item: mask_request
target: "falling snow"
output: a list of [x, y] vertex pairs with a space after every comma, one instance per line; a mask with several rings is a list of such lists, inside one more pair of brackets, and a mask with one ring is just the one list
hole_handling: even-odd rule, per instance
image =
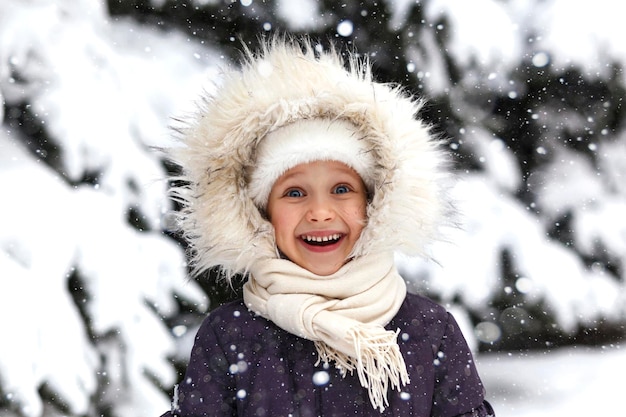
[[[200, 312], [209, 309], [200, 286], [187, 279], [185, 251], [160, 231], [170, 229], [172, 204], [166, 196], [166, 171], [155, 148], [170, 145], [172, 117], [191, 112], [199, 91], [211, 89], [226, 58], [220, 47], [176, 31], [109, 16], [104, 2], [81, 0], [22, 2], [0, 0], [0, 122], [0, 184], [4, 196], [0, 220], [0, 386], [0, 414], [10, 417], [54, 415], [40, 393], [43, 386], [64, 402], [69, 416], [88, 415], [92, 400], [103, 388], [117, 416], [157, 416], [170, 407], [170, 400], [154, 382], [172, 388], [177, 377], [170, 358], [187, 358], [196, 325], [183, 322], [166, 326], [162, 319], [175, 316], [180, 304], [194, 305]], [[500, 342], [506, 332], [527, 328], [533, 324], [532, 309], [548, 306], [554, 325], [566, 334], [598, 322], [626, 320], [626, 217], [626, 134], [602, 123], [604, 115], [616, 111], [618, 104], [603, 99], [597, 109], [567, 113], [566, 107], [525, 108], [517, 124], [533, 124], [550, 139], [534, 144], [530, 153], [545, 165], [526, 178], [505, 140], [487, 129], [501, 122], [487, 117], [493, 103], [481, 100], [496, 90], [516, 104], [526, 96], [528, 85], [507, 76], [524, 62], [534, 71], [580, 68], [581, 78], [568, 80], [566, 70], [557, 84], [572, 89], [579, 83], [610, 79], [624, 85], [624, 73], [611, 71], [626, 64], [626, 30], [618, 1], [596, 0], [592, 6], [580, 1], [423, 0], [426, 29], [410, 33], [405, 71], [428, 96], [449, 96], [457, 117], [466, 122], [450, 142], [450, 151], [469, 151], [470, 166], [449, 191], [458, 203], [461, 226], [445, 230], [447, 239], [431, 248], [437, 263], [398, 257], [398, 264], [412, 291], [426, 292], [439, 298], [455, 314], [474, 350]], [[615, 415], [622, 385], [616, 370], [626, 368], [626, 354], [619, 344], [590, 348], [572, 347], [528, 353], [477, 354], [477, 363], [499, 417], [536, 417], [560, 415]], [[316, 30], [332, 22], [329, 32], [346, 41], [360, 35], [358, 16], [322, 17], [318, 1], [277, 0], [276, 16], [286, 21], [288, 30]], [[414, 1], [389, 1], [389, 27], [401, 28]], [[453, 86], [437, 42], [445, 38], [447, 53], [466, 75]], [[512, 282], [502, 283], [502, 247], [514, 255], [508, 260], [516, 275]], [[525, 303], [497, 310], [486, 308], [495, 298], [524, 297]], [[249, 371], [242, 356], [227, 366], [232, 375]], [[567, 245], [545, 231], [556, 230], [568, 220]], [[251, 0], [230, 1], [252, 15], [261, 2]], [[324, 387], [331, 382], [327, 371], [316, 372], [313, 383]], [[259, 33], [281, 28], [267, 18], [258, 22]], [[39, 125], [15, 117], [16, 108], [31, 116]], [[464, 99], [460, 91], [476, 92], [477, 105]], [[518, 198], [524, 192], [537, 197], [522, 204]], [[194, 0], [196, 6], [219, 3], [214, 0]], [[244, 401], [248, 392], [239, 390], [236, 398]], [[564, 99], [579, 97], [574, 89]], [[577, 142], [590, 153], [577, 152]], [[557, 139], [573, 146], [556, 146]], [[556, 129], [553, 119], [566, 124]], [[560, 132], [570, 132], [572, 137], [559, 137]], [[128, 224], [133, 215], [138, 227]], [[153, 0], [155, 8], [166, 2]]]

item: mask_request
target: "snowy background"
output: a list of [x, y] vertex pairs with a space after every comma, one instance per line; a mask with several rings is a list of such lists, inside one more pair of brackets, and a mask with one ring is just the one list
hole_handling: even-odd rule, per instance
[[189, 280], [184, 247], [172, 230], [172, 204], [167, 197], [167, 176], [173, 169], [156, 149], [169, 144], [171, 119], [191, 111], [201, 91], [218, 80], [219, 67], [234, 62], [241, 41], [254, 46], [258, 35], [277, 30], [309, 34], [325, 45], [328, 39], [372, 57], [379, 80], [398, 82], [430, 100], [422, 115], [447, 139], [459, 179], [452, 193], [462, 214], [461, 228], [448, 231], [449, 242], [432, 248], [437, 262], [397, 259], [413, 291], [423, 292], [453, 310], [475, 350], [490, 399], [500, 417], [616, 415], [624, 384], [626, 304], [626, 143], [624, 96], [626, 89], [626, 31], [619, 1], [525, 0], [320, 1], [306, 0], [109, 0], [0, 0], [0, 243], [0, 417], [79, 416], [158, 416], [169, 407], [168, 394], [182, 371], [197, 323], [205, 313], [232, 295], [214, 283], [212, 275]]

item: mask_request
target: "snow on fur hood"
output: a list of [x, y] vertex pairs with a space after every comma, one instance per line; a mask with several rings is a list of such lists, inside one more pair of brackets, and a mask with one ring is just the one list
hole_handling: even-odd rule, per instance
[[445, 159], [440, 145], [417, 115], [421, 102], [410, 96], [401, 87], [374, 82], [369, 64], [352, 55], [347, 58], [348, 69], [337, 51], [319, 51], [308, 41], [274, 39], [264, 43], [258, 55], [247, 50], [240, 68], [226, 68], [220, 83], [212, 93], [207, 93], [196, 115], [183, 119], [179, 145], [170, 149], [171, 159], [182, 167], [182, 175], [177, 180], [185, 185], [172, 188], [173, 196], [183, 204], [179, 219], [181, 228], [192, 249], [196, 273], [220, 265], [228, 278], [237, 273], [246, 273], [257, 259], [279, 257], [274, 238], [273, 227], [251, 200], [248, 188], [249, 174], [255, 163], [255, 149], [269, 132], [300, 119], [318, 118], [339, 119], [351, 122], [368, 143], [377, 165], [372, 176], [375, 180], [375, 191], [368, 205], [368, 221], [353, 251], [353, 256], [362, 256], [377, 251], [398, 251], [410, 256], [425, 254], [425, 247], [434, 237], [445, 207], [441, 191]]

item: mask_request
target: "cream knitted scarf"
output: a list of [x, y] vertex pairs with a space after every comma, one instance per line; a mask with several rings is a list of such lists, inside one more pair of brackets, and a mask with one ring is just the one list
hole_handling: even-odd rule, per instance
[[350, 261], [334, 274], [327, 276], [318, 276], [287, 260], [275, 259], [260, 261], [251, 268], [251, 277], [243, 288], [244, 301], [250, 310], [270, 320], [288, 332], [315, 342], [320, 361], [328, 362], [333, 361], [343, 375], [356, 370], [362, 387], [367, 388], [372, 406], [382, 412], [388, 404], [387, 393], [389, 386], [398, 390], [409, 382], [406, 366], [397, 342], [398, 331], [389, 331], [384, 328], [398, 311], [406, 295], [406, 285], [396, 270], [391, 253], [363, 257]]

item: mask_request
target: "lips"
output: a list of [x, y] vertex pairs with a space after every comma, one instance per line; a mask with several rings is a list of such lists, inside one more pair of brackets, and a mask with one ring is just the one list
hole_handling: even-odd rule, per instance
[[315, 235], [317, 236], [309, 235], [305, 235], [299, 236], [305, 244], [315, 246], [327, 246], [335, 244], [340, 241], [343, 235], [338, 233], [332, 233], [334, 234], [322, 235]]

